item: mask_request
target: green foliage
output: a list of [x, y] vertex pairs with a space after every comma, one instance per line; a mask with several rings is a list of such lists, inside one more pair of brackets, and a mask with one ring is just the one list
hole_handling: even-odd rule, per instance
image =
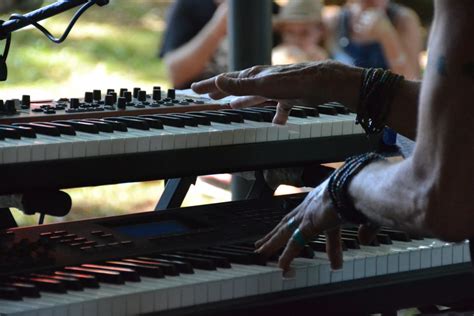
[[[39, 31], [32, 29], [23, 30], [13, 33], [12, 44], [8, 60], [9, 76], [7, 83], [8, 87], [35, 85], [47, 85], [65, 82], [80, 72], [86, 72], [100, 64], [105, 68], [106, 72], [116, 73], [131, 79], [135, 78], [142, 82], [163, 82], [167, 80], [163, 65], [157, 57], [157, 51], [161, 35], [164, 13], [168, 4], [154, 1], [140, 1], [112, 0], [109, 5], [102, 7], [95, 6], [91, 8], [81, 17], [65, 42], [60, 45], [55, 44], [46, 39]], [[43, 24], [54, 34], [58, 37], [62, 34], [74, 12], [67, 12], [50, 19]], [[0, 18], [7, 19], [8, 15]]]

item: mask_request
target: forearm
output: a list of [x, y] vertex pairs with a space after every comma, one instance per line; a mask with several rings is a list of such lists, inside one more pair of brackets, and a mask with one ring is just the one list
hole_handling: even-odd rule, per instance
[[428, 236], [434, 235], [427, 226], [426, 213], [428, 198], [426, 180], [422, 175], [415, 167], [411, 158], [398, 162], [379, 162], [370, 164], [354, 177], [350, 184], [348, 192], [354, 203], [354, 206], [372, 221], [380, 225], [392, 227]]
[[164, 61], [166, 65], [170, 79], [174, 86], [178, 88], [199, 76], [203, 71], [217, 49], [224, 35], [217, 29], [212, 20], [190, 41], [177, 49], [165, 55]]

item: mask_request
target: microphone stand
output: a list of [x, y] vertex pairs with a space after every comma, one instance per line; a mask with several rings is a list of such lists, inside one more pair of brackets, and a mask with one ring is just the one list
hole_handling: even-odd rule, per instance
[[2, 56], [0, 54], [0, 81], [5, 81], [7, 77], [7, 73], [6, 60], [11, 39], [11, 33], [21, 29], [27, 26], [36, 24], [38, 22], [56, 15], [69, 10], [75, 7], [89, 3], [103, 6], [109, 3], [109, 0], [61, 0], [44, 7], [43, 7], [24, 15], [19, 18], [11, 19], [7, 21], [0, 21], [0, 41], [6, 40], [5, 50]]

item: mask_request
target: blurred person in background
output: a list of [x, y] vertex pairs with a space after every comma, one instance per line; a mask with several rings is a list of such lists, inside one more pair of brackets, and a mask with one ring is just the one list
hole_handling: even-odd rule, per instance
[[349, 0], [337, 13], [325, 19], [330, 32], [329, 47], [335, 60], [348, 64], [363, 67], [373, 67], [387, 69], [402, 75], [411, 80], [420, 79], [419, 55], [422, 49], [421, 25], [418, 17], [415, 12], [410, 9], [394, 3], [389, 0]]
[[[166, 66], [171, 83], [177, 89], [188, 89], [191, 83], [198, 80], [211, 77], [228, 70], [228, 58], [227, 21], [228, 5], [225, 0], [176, 0], [170, 8], [167, 19], [167, 25], [161, 45], [159, 55], [163, 60]], [[279, 6], [273, 2], [273, 13], [278, 13]]]
[[[394, 3], [389, 0], [348, 0], [344, 6], [325, 19], [329, 32], [328, 46], [331, 52], [332, 58], [346, 64], [367, 68], [372, 67], [376, 68], [389, 69], [394, 72], [402, 75], [411, 80], [419, 79], [421, 74], [419, 62], [419, 58], [422, 47], [421, 25], [417, 14], [411, 9]], [[385, 129], [382, 142], [387, 145], [386, 149], [395, 149], [390, 147], [395, 145], [397, 136], [391, 129]], [[407, 143], [406, 139], [402, 139], [403, 144]]]
[[308, 61], [316, 61], [325, 59], [329, 56], [326, 51], [322, 46], [325, 34], [325, 29], [322, 20], [322, 9], [323, 5], [321, 0], [291, 0], [280, 11], [274, 20], [274, 29], [279, 32], [281, 37], [281, 43], [272, 50], [272, 64], [287, 64]]
[[176, 0], [168, 12], [167, 24], [160, 50], [159, 55], [164, 60], [171, 83], [176, 89], [187, 89], [193, 81], [210, 77], [221, 72], [227, 71], [227, 63], [228, 47], [226, 38], [227, 30], [227, 4], [222, 0]]

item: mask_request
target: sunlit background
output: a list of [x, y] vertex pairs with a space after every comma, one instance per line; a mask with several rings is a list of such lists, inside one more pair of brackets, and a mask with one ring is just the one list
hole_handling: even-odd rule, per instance
[[[151, 92], [152, 86], [169, 87], [163, 63], [157, 56], [157, 51], [165, 25], [166, 10], [172, 1], [158, 0], [111, 0], [109, 5], [102, 7], [94, 6], [83, 15], [63, 44], [57, 45], [51, 42], [35, 29], [28, 28], [14, 33], [8, 61], [9, 75], [7, 82], [0, 82], [0, 99], [19, 98], [24, 94], [29, 94], [33, 100], [54, 99], [61, 97], [74, 97], [83, 96], [83, 91], [140, 87]], [[59, 220], [66, 220], [152, 210], [163, 190], [163, 181], [123, 184], [90, 188], [82, 188], [66, 190], [73, 198], [73, 208], [69, 216]], [[221, 176], [220, 186], [213, 186], [201, 180], [190, 191], [184, 203], [185, 206], [225, 201], [231, 199], [228, 187], [229, 176]], [[427, 35], [432, 3], [428, 0], [404, 1], [404, 3], [415, 8], [424, 22], [424, 33]], [[56, 36], [61, 35], [73, 14], [72, 11], [47, 20], [43, 24]], [[18, 212], [14, 212], [18, 222], [23, 225], [36, 223], [38, 218], [33, 216], [25, 217]], [[283, 192], [293, 192], [289, 187], [279, 189]], [[6, 13], [0, 18], [6, 20], [11, 13]], [[335, 4], [342, 1], [326, 1], [326, 3]], [[426, 53], [419, 57], [424, 61]], [[45, 5], [55, 1], [45, 1]], [[49, 218], [45, 222], [57, 220]]]

